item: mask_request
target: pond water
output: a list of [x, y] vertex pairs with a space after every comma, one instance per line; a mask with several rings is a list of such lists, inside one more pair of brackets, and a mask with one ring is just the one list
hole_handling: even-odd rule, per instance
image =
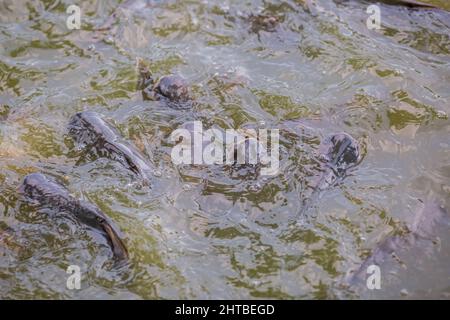
[[[399, 260], [381, 265], [381, 290], [368, 290], [365, 285], [347, 286], [344, 277], [360, 265], [384, 238], [403, 232], [425, 200], [432, 199], [450, 210], [450, 13], [444, 10], [427, 10], [380, 4], [381, 30], [368, 30], [366, 23], [370, 1], [258, 1], [154, 1], [80, 1], [81, 30], [68, 30], [66, 8], [73, 1], [2, 1], [0, 5], [0, 298], [121, 298], [125, 299], [230, 298], [332, 299], [337, 298], [450, 298], [450, 225], [439, 225], [431, 242], [398, 250]], [[280, 172], [273, 176], [256, 176], [250, 171], [233, 172], [221, 166], [177, 166], [171, 161], [168, 137], [173, 130], [192, 120], [200, 120], [206, 128], [214, 126], [227, 129], [251, 126], [280, 130]], [[57, 178], [76, 196], [96, 204], [113, 219], [124, 234], [131, 262], [119, 268], [111, 263], [111, 253], [106, 241], [70, 219], [40, 214], [22, 202], [17, 190], [25, 174], [39, 171]], [[135, 176], [113, 161], [104, 158], [80, 160], [80, 154], [66, 130], [71, 115], [83, 110], [97, 111], [117, 126], [124, 138], [136, 145], [155, 168], [152, 189], [142, 185]], [[324, 191], [304, 215], [298, 216], [320, 171], [318, 164], [319, 144], [335, 132], [348, 132], [362, 144], [363, 160], [341, 183]], [[187, 80], [195, 103], [191, 110], [171, 109], [157, 101], [144, 101], [137, 88], [137, 59], [146, 61], [155, 75], [180, 74]], [[69, 290], [66, 285], [68, 265], [79, 265], [82, 275], [81, 290]], [[274, 16], [277, 23], [269, 29], [250, 16]], [[448, 1], [428, 1], [450, 11]]]

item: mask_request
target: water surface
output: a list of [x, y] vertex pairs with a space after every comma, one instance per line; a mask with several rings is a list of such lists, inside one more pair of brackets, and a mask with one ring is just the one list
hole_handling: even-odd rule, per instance
[[[414, 10], [381, 4], [382, 30], [369, 30], [366, 25], [368, 1], [340, 1], [318, 0], [305, 7], [303, 1], [148, 1], [138, 1], [117, 10], [121, 1], [82, 1], [82, 30], [68, 30], [66, 9], [72, 1], [2, 1], [0, 5], [0, 298], [142, 298], [146, 299], [199, 298], [320, 298], [448, 298], [450, 294], [450, 238], [448, 229], [440, 230], [433, 245], [406, 250], [399, 263], [391, 263], [384, 267], [382, 290], [370, 291], [363, 287], [349, 288], [342, 282], [349, 270], [356, 268], [385, 237], [402, 231], [412, 220], [423, 199], [434, 198], [450, 209], [450, 127], [448, 116], [450, 109], [450, 14], [442, 10]], [[171, 162], [168, 135], [181, 124], [200, 119], [205, 127], [236, 128], [247, 126], [281, 129], [280, 173], [273, 177], [255, 177], [251, 171], [233, 172], [220, 167], [176, 166]], [[16, 190], [25, 174], [40, 171], [60, 179], [74, 195], [97, 204], [124, 232], [131, 256], [130, 265], [117, 269], [110, 263], [111, 253], [106, 242], [72, 221], [38, 214], [21, 201]], [[117, 126], [125, 138], [136, 144], [156, 168], [153, 190], [144, 187], [120, 165], [106, 159], [79, 162], [80, 154], [67, 134], [66, 125], [75, 112], [91, 109], [104, 115]], [[324, 193], [305, 219], [297, 216], [319, 172], [319, 145], [328, 135], [345, 130], [363, 144], [364, 161], [340, 184]], [[148, 61], [155, 74], [178, 73], [187, 79], [196, 102], [192, 111], [163, 108], [159, 102], [145, 101], [137, 90], [136, 59]], [[66, 269], [71, 264], [79, 265], [83, 274], [81, 291], [66, 289]], [[274, 30], [266, 31], [245, 18], [252, 14], [275, 15], [280, 22]], [[106, 31], [94, 31], [109, 21], [113, 23]], [[447, 1], [428, 1], [450, 9]], [[116, 11], [117, 19], [108, 19]]]

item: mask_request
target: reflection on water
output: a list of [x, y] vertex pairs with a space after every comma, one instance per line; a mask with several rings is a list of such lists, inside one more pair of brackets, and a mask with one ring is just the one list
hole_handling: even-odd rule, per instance
[[[417, 10], [381, 4], [381, 31], [366, 29], [367, 7], [372, 1], [155, 1], [104, 1], [82, 1], [82, 30], [68, 30], [65, 24], [70, 1], [4, 1], [0, 7], [0, 298], [368, 298], [449, 297], [450, 236], [444, 224], [436, 231], [431, 245], [399, 251], [400, 259], [382, 267], [385, 277], [380, 291], [368, 291], [364, 286], [348, 287], [343, 280], [349, 271], [356, 268], [386, 236], [403, 232], [420, 206], [420, 199], [434, 198], [449, 210], [450, 176], [449, 114], [450, 50], [450, 14], [442, 10]], [[171, 163], [169, 135], [173, 130], [191, 120], [201, 120], [205, 127], [234, 128], [280, 128], [280, 175], [261, 177], [246, 170], [236, 172], [220, 166], [176, 166]], [[69, 220], [38, 214], [19, 200], [16, 188], [26, 174], [38, 171], [58, 177], [75, 196], [91, 201], [111, 217], [125, 234], [131, 258], [130, 265], [117, 269], [110, 264], [110, 252], [106, 241]], [[79, 163], [79, 153], [65, 128], [71, 116], [81, 110], [93, 110], [106, 116], [118, 127], [121, 134], [136, 145], [156, 168], [155, 184], [151, 193], [120, 165], [104, 158]], [[344, 131], [357, 138], [364, 148], [364, 160], [338, 185], [324, 192], [305, 220], [297, 215], [309, 196], [320, 172], [320, 144], [329, 134]], [[186, 78], [195, 101], [192, 111], [167, 108], [158, 101], [144, 101], [136, 90], [138, 57], [148, 62], [156, 77], [175, 72]], [[82, 272], [82, 290], [66, 290], [66, 267], [79, 264]], [[428, 1], [448, 8], [447, 1]]]

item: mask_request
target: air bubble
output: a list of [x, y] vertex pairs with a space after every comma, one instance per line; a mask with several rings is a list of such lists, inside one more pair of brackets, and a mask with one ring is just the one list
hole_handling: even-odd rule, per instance
[[153, 175], [156, 177], [161, 177], [162, 176], [162, 172], [158, 170], [154, 170], [156, 171], [153, 171]]
[[257, 183], [249, 186], [249, 191], [254, 192], [256, 192], [260, 190], [261, 188], [261, 184]]
[[105, 37], [103, 41], [105, 42], [103, 43], [109, 44], [113, 44], [114, 42], [114, 38], [112, 36], [109, 36]]

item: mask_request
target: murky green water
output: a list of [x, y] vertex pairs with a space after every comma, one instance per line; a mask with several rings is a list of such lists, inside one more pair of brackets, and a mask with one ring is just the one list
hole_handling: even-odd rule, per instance
[[[382, 267], [382, 290], [344, 286], [343, 279], [348, 271], [357, 267], [384, 237], [404, 230], [419, 206], [418, 199], [435, 198], [450, 209], [450, 105], [450, 14], [444, 11], [409, 10], [404, 7], [381, 5], [382, 30], [368, 30], [366, 9], [370, 2], [317, 0], [306, 10], [302, 1], [152, 1], [145, 7], [142, 0], [118, 11], [111, 30], [95, 31], [116, 9], [121, 1], [82, 1], [82, 30], [68, 30], [66, 9], [72, 1], [0, 1], [0, 298], [355, 298], [448, 298], [450, 294], [450, 230], [442, 226], [433, 245], [406, 250], [399, 263]], [[169, 133], [180, 125], [195, 118], [208, 127], [239, 128], [247, 125], [282, 129], [280, 174], [274, 177], [255, 177], [249, 172], [238, 175], [216, 167], [177, 167], [170, 161]], [[125, 234], [131, 257], [130, 265], [117, 269], [110, 264], [111, 253], [104, 239], [61, 217], [53, 219], [30, 210], [19, 198], [16, 190], [24, 175], [37, 170], [62, 179], [73, 194], [93, 202], [113, 218]], [[106, 159], [82, 162], [65, 130], [69, 118], [77, 111], [94, 110], [106, 116], [117, 125], [124, 137], [136, 144], [160, 172], [151, 191], [140, 186], [136, 178], [118, 164]], [[339, 185], [327, 191], [309, 213], [310, 221], [293, 224], [317, 174], [318, 145], [329, 134], [345, 130], [364, 145], [364, 161]], [[136, 89], [136, 58], [148, 60], [156, 74], [177, 73], [186, 78], [197, 103], [192, 111], [169, 109], [156, 102], [143, 101]], [[244, 17], [249, 13], [275, 15], [280, 22], [274, 30], [265, 31]], [[66, 289], [66, 267], [78, 264], [82, 272], [81, 290]], [[450, 9], [447, 0], [433, 2]]]

